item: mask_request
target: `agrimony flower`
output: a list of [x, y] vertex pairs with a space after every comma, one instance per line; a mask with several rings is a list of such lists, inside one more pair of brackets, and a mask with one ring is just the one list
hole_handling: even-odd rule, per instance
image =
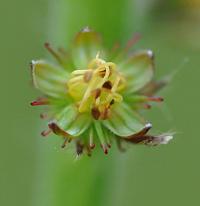
[[137, 35], [121, 50], [116, 46], [109, 52], [102, 47], [101, 38], [97, 33], [87, 28], [79, 32], [76, 36], [71, 49], [67, 52], [63, 49], [54, 50], [47, 42], [45, 46], [48, 50], [56, 59], [57, 63], [51, 63], [45, 60], [39, 60], [31, 62], [33, 85], [43, 93], [43, 97], [41, 97], [31, 103], [32, 106], [41, 105], [46, 105], [48, 108], [48, 112], [40, 117], [48, 119], [48, 129], [42, 132], [42, 136], [46, 136], [52, 132], [64, 139], [63, 148], [69, 142], [75, 142], [77, 155], [81, 155], [85, 150], [89, 156], [96, 143], [100, 144], [105, 154], [107, 154], [113, 140], [116, 140], [120, 148], [121, 142], [129, 142], [134, 144], [155, 145], [166, 144], [173, 136], [169, 134], [163, 134], [155, 136], [147, 134], [153, 125], [145, 121], [140, 115], [140, 109], [150, 108], [149, 102], [160, 102], [164, 100], [160, 97], [156, 97], [152, 95], [166, 83], [162, 81], [158, 82], [153, 79], [154, 75], [154, 57], [151, 50], [142, 50], [128, 56], [129, 49], [137, 39]]

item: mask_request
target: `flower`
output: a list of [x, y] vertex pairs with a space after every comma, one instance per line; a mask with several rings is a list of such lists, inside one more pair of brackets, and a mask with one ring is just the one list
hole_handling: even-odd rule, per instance
[[90, 155], [93, 148], [99, 142], [105, 154], [107, 154], [113, 140], [116, 140], [120, 148], [121, 142], [127, 142], [135, 144], [155, 145], [166, 144], [172, 138], [172, 134], [163, 134], [155, 136], [147, 134], [153, 125], [143, 120], [139, 113], [141, 109], [147, 109], [151, 107], [149, 101], [162, 102], [164, 98], [152, 96], [155, 92], [163, 86], [166, 82], [153, 80], [154, 72], [154, 56], [152, 50], [144, 50], [136, 52], [129, 57], [128, 52], [131, 47], [137, 40], [138, 36], [133, 37], [128, 43], [123, 50], [120, 51], [119, 46], [115, 46], [110, 53], [103, 48], [101, 42], [101, 36], [87, 27], [76, 35], [72, 48], [67, 53], [64, 49], [54, 50], [47, 42], [45, 46], [48, 50], [57, 60], [57, 65], [44, 60], [31, 61], [32, 77], [34, 86], [42, 92], [44, 96], [39, 98], [31, 103], [32, 106], [41, 105], [48, 105], [48, 110], [47, 114], [41, 114], [41, 118], [48, 119], [48, 129], [42, 132], [42, 136], [46, 136], [52, 132], [60, 136], [64, 139], [63, 148], [69, 142], [74, 141], [76, 146], [76, 153], [79, 155], [85, 151]]

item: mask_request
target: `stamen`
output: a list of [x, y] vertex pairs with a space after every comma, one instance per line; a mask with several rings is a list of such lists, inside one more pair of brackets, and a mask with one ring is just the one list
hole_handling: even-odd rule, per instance
[[115, 53], [120, 47], [120, 46], [119, 42], [116, 42], [111, 49], [111, 53]]
[[149, 104], [143, 104], [143, 108], [146, 109], [151, 109], [151, 105]]
[[58, 47], [58, 51], [64, 56], [67, 57], [68, 55], [67, 51], [63, 48], [61, 47], [59, 49]]
[[93, 71], [92, 70], [86, 69], [82, 70], [84, 69], [80, 70], [76, 70], [71, 73], [72, 76], [83, 75], [87, 72], [89, 71]]
[[100, 51], [98, 51], [95, 58], [98, 59], [99, 59], [100, 53]]
[[111, 148], [111, 144], [107, 143], [108, 148]]
[[140, 40], [141, 36], [139, 33], [138, 33], [134, 34], [134, 35], [127, 43], [127, 44], [124, 49], [125, 52], [129, 52], [127, 51], [136, 43]]
[[40, 116], [41, 119], [47, 119], [48, 117], [48, 115], [44, 113], [41, 113]]
[[[97, 53], [96, 58], [91, 61], [88, 66], [89, 69], [85, 70], [77, 70], [71, 73], [71, 77], [68, 82], [68, 92], [72, 97], [76, 97], [75, 94], [78, 90], [78, 98], [74, 99], [78, 101], [78, 109], [80, 113], [85, 112], [91, 109], [91, 113], [95, 120], [100, 118], [104, 119], [108, 118], [109, 112], [109, 107], [115, 102], [113, 101], [120, 102], [123, 100], [121, 95], [117, 93], [119, 85], [123, 89], [124, 80], [121, 74], [116, 71], [116, 65], [111, 62], [106, 62], [103, 60], [99, 59], [99, 53]], [[101, 63], [98, 62], [101, 60]]]
[[91, 94], [91, 92], [93, 89], [94, 88], [99, 86], [97, 85], [98, 79], [94, 77], [90, 82], [86, 91], [85, 92], [79, 107], [79, 112], [83, 112], [85, 108], [85, 101], [86, 103]]
[[110, 90], [112, 89], [112, 83], [110, 81], [106, 81], [103, 85], [102, 87]]
[[87, 71], [84, 75], [84, 77], [83, 78], [86, 83], [87, 83], [91, 80], [92, 76], [92, 72], [91, 71]]
[[68, 81], [68, 86], [70, 84], [79, 83], [81, 83], [79, 82], [83, 80], [83, 76], [79, 75], [81, 76], [76, 76], [72, 78]]
[[108, 155], [106, 154], [108, 154], [108, 150], [107, 145], [103, 144], [101, 144], [102, 150], [103, 148], [104, 154]]
[[110, 105], [113, 105], [115, 101], [114, 100], [113, 98], [110, 103]]
[[114, 84], [111, 91], [114, 92], [116, 91], [119, 83], [121, 79], [122, 78], [118, 75], [115, 80]]
[[93, 130], [91, 128], [89, 135], [89, 147], [92, 149], [96, 148], [95, 147], [93, 134]]
[[48, 105], [49, 104], [49, 100], [46, 98], [38, 98], [38, 99], [30, 103], [32, 107], [33, 106], [37, 106], [44, 105]]
[[106, 144], [108, 148], [111, 148], [111, 143], [109, 135], [106, 131], [105, 133], [105, 136]]
[[78, 141], [76, 143], [76, 152], [79, 157], [83, 152], [83, 150], [84, 146]]
[[148, 101], [161, 102], [165, 100], [161, 97], [147, 97], [147, 98]]
[[52, 131], [49, 129], [43, 131], [42, 130], [41, 135], [45, 137], [49, 135]]
[[63, 144], [62, 143], [61, 148], [65, 148], [68, 141], [68, 137], [67, 139], [65, 136]]
[[99, 122], [95, 122], [95, 124], [94, 125], [99, 139], [101, 143], [101, 146], [105, 154], [109, 154], [108, 153], [107, 141], [106, 143], [104, 132], [103, 132], [101, 124]]
[[104, 78], [106, 71], [107, 70], [101, 70], [103, 71], [99, 71], [99, 76], [102, 78]]
[[110, 74], [110, 70], [109, 66], [105, 66], [105, 76], [103, 78], [103, 82], [105, 82], [108, 78]]
[[93, 91], [92, 90], [92, 95], [94, 95], [94, 98], [97, 99], [101, 94], [101, 89], [98, 88], [96, 89]]
[[90, 158], [92, 156], [92, 152], [90, 146], [86, 145], [85, 147], [86, 149], [87, 154]]
[[63, 64], [63, 60], [62, 59], [58, 53], [59, 52], [57, 52], [52, 48], [48, 42], [47, 41], [44, 45], [47, 50], [53, 55], [60, 64]]
[[123, 98], [120, 94], [116, 93], [113, 93], [113, 97], [114, 101], [119, 102], [120, 102], [124, 99]]
[[98, 120], [101, 114], [98, 108], [97, 107], [93, 107], [91, 111], [91, 113], [94, 119], [97, 120]]
[[94, 149], [96, 145], [94, 144], [89, 146], [91, 147], [89, 148]]
[[[100, 116], [102, 120], [104, 120], [108, 119], [108, 118], [110, 115], [110, 109], [106, 107], [103, 112], [102, 112]], [[109, 104], [109, 106], [110, 106], [110, 105]]]

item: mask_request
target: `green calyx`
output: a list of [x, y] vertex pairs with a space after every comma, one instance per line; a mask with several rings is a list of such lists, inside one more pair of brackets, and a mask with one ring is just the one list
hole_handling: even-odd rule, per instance
[[151, 107], [150, 101], [161, 102], [163, 99], [159, 97], [149, 96], [147, 94], [152, 94], [160, 88], [162, 84], [158, 83], [153, 80], [154, 72], [154, 60], [152, 52], [148, 49], [134, 53], [131, 57], [126, 56], [124, 51], [115, 54], [106, 52], [101, 45], [101, 37], [96, 33], [86, 28], [76, 35], [74, 43], [70, 51], [66, 52], [63, 48], [55, 52], [48, 43], [44, 45], [48, 50], [57, 60], [58, 64], [52, 64], [44, 60], [32, 61], [31, 65], [33, 82], [34, 86], [42, 92], [44, 96], [31, 103], [32, 106], [41, 105], [48, 105], [48, 110], [47, 114], [42, 114], [41, 117], [49, 120], [49, 129], [41, 133], [45, 136], [52, 132], [64, 138], [63, 147], [72, 140], [75, 141], [77, 154], [81, 154], [85, 150], [89, 155], [98, 139], [105, 154], [107, 154], [113, 138], [120, 142], [127, 142], [137, 144], [154, 145], [165, 144], [171, 139], [172, 135], [168, 134], [155, 136], [147, 135], [147, 133], [151, 127], [151, 123], [146, 123], [140, 115], [139, 110]]

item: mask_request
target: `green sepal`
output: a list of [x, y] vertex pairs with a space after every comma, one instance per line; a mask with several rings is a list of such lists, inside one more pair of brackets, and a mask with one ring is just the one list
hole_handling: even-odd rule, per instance
[[67, 89], [66, 85], [68, 78], [69, 75], [67, 71], [60, 67], [49, 63], [43, 60], [39, 60], [37, 61], [32, 61], [32, 74], [33, 82], [34, 86], [46, 95], [53, 98], [65, 98], [67, 94]]
[[124, 75], [126, 79], [128, 93], [132, 93], [137, 91], [144, 87], [147, 84], [152, 80], [154, 73], [154, 64], [153, 55], [152, 51], [148, 50], [144, 50], [136, 53], [125, 62], [121, 63], [118, 67]]
[[117, 136], [125, 137], [131, 135], [140, 131], [146, 126], [140, 122], [137, 115], [128, 105], [124, 103], [120, 103], [120, 104], [113, 105], [112, 112], [110, 118], [107, 120], [102, 121], [103, 125]]
[[97, 54], [97, 53], [102, 51], [101, 43], [101, 39], [99, 34], [93, 31], [86, 27], [86, 28], [81, 31], [76, 35], [73, 46], [72, 51], [72, 56], [74, 64], [77, 69], [86, 69], [89, 62], [93, 59], [94, 59]]
[[76, 106], [74, 105], [69, 105], [61, 111], [59, 115], [56, 116], [56, 119], [58, 126], [72, 136], [78, 136], [80, 135], [87, 130], [91, 122], [91, 118], [90, 118], [88, 113], [79, 113]]

